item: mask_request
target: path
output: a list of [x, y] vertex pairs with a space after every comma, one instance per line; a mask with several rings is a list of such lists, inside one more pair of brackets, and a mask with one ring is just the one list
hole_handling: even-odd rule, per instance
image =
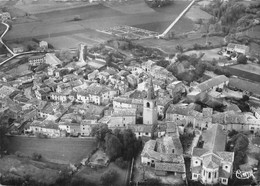
[[166, 36], [166, 35], [173, 27], [180, 19], [181, 18], [182, 18], [184, 14], [188, 11], [190, 7], [194, 4], [195, 0], [193, 0], [183, 11], [170, 25], [163, 33], [157, 36], [158, 38], [162, 38]]
[[4, 45], [8, 51], [10, 53], [11, 53], [12, 56], [9, 58], [1, 62], [0, 65], [1, 66], [7, 62], [15, 58], [16, 57], [23, 55], [32, 54], [39, 53], [43, 53], [39, 51], [30, 51], [16, 54], [3, 42], [3, 38], [6, 34], [8, 31], [10, 26], [6, 23], [5, 24], [4, 19], [1, 23], [6, 26], [6, 29], [0, 37], [0, 43]]

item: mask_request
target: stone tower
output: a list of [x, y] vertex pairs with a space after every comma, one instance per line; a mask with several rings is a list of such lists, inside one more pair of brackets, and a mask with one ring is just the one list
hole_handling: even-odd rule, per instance
[[147, 96], [148, 97], [143, 100], [143, 124], [152, 125], [157, 124], [157, 107], [154, 93], [154, 89], [152, 81], [152, 78], [150, 78], [149, 89], [148, 87]]
[[83, 43], [79, 44], [79, 62], [83, 63], [84, 61], [85, 63], [85, 55], [87, 48], [88, 47], [84, 44]]

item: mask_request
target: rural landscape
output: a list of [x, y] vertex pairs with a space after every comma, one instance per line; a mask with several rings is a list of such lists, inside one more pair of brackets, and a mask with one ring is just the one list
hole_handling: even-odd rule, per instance
[[29, 186], [154, 186], [192, 186], [213, 185], [248, 186], [260, 184], [260, 15], [260, 2], [256, 0], [67, 0], [0, 0], [0, 185]]

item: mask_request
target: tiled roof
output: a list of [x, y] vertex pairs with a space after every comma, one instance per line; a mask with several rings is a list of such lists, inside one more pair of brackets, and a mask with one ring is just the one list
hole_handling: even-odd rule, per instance
[[218, 168], [221, 164], [221, 159], [214, 154], [215, 153], [211, 153], [207, 155], [204, 156], [206, 157], [203, 157], [203, 164], [206, 168], [210, 168], [213, 169]]
[[131, 125], [130, 128], [135, 132], [147, 132], [151, 133], [152, 131], [153, 126], [151, 125], [145, 125], [141, 124], [143, 125]]
[[118, 109], [114, 110], [113, 115], [112, 113], [112, 117], [116, 117], [131, 116], [136, 116], [136, 109], [130, 108], [132, 109]]
[[201, 83], [198, 85], [197, 86], [201, 91], [202, 92], [214, 87], [215, 86], [216, 86], [229, 80], [230, 79], [223, 75], [219, 75], [221, 76], [217, 76], [210, 79], [202, 83]]
[[224, 160], [222, 161], [233, 162], [234, 160], [234, 152], [219, 151], [215, 153], [217, 154]]
[[155, 165], [155, 170], [161, 171], [174, 172], [178, 172], [185, 173], [185, 164], [181, 164], [167, 163], [156, 162]]
[[193, 151], [192, 156], [194, 156], [199, 157], [208, 152], [208, 150], [207, 149], [199, 148], [193, 148]]
[[213, 124], [211, 128], [209, 128], [203, 136], [204, 143], [203, 148], [207, 149], [211, 151], [223, 151], [225, 150], [226, 140], [226, 135], [223, 130], [221, 125], [217, 124]]

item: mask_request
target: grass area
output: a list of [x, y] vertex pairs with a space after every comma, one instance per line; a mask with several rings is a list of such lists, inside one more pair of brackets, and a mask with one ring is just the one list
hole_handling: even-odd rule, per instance
[[[173, 53], [177, 52], [176, 50], [176, 46], [179, 45], [183, 46], [185, 48], [191, 47], [195, 44], [205, 45], [206, 41], [206, 38], [198, 38], [194, 39], [184, 38], [182, 39], [165, 40], [151, 39], [147, 39], [134, 41], [135, 43], [140, 44], [144, 46], [149, 47], [154, 46], [152, 47], [158, 48], [168, 53]], [[210, 37], [209, 36], [208, 41], [212, 43], [212, 45], [216, 45], [223, 41], [223, 38], [214, 36], [215, 37]]]
[[[60, 11], [60, 10], [55, 11], [47, 13], [35, 14], [41, 21], [36, 21], [28, 23], [20, 24], [14, 24], [12, 30], [7, 34], [6, 39], [8, 40], [12, 40], [16, 38], [28, 38], [32, 37], [41, 38], [48, 38], [49, 34], [53, 37], [55, 37], [67, 35], [71, 35], [79, 33], [87, 33], [89, 29], [98, 29], [103, 30], [103, 29], [121, 25], [126, 25], [130, 26], [137, 25], [141, 28], [143, 24], [145, 27], [149, 27], [154, 30], [160, 27], [162, 30], [170, 24], [182, 11], [188, 4], [188, 1], [176, 1], [172, 6], [159, 9], [152, 9], [144, 5], [140, 6], [140, 2], [136, 2], [130, 5], [134, 8], [138, 9], [138, 13], [129, 14], [122, 11], [127, 8], [127, 5], [122, 5], [121, 7], [113, 8], [107, 7], [103, 5], [97, 5], [74, 8], [67, 10]], [[80, 21], [67, 21], [75, 15], [79, 15], [81, 19]], [[92, 38], [97, 38], [100, 36], [96, 35]], [[183, 26], [187, 26], [186, 22]], [[147, 12], [147, 9], [152, 10]], [[180, 28], [177, 25], [176, 28]], [[46, 28], [46, 23], [48, 25]]]
[[124, 170], [115, 165], [114, 163], [110, 163], [108, 167], [100, 168], [93, 168], [93, 169], [89, 167], [88, 166], [83, 168], [80, 172], [77, 173], [78, 176], [85, 178], [90, 181], [101, 184], [100, 183], [100, 179], [103, 173], [104, 173], [110, 169], [113, 169], [117, 171], [118, 175], [116, 182], [112, 185], [115, 186], [124, 186], [126, 185], [127, 173], [128, 173], [126, 168]]
[[240, 64], [232, 66], [232, 68], [237, 69], [243, 69], [243, 71], [244, 71], [255, 74], [259, 75], [260, 73], [260, 65], [256, 64], [248, 64], [242, 65], [244, 64]]
[[35, 152], [39, 153], [47, 160], [52, 162], [64, 164], [73, 163], [73, 164], [78, 163], [84, 158], [86, 158], [92, 151], [95, 147], [95, 139], [73, 138], [65, 138], [45, 139], [22, 137], [16, 136], [18, 137], [10, 137], [9, 140], [10, 143], [8, 151], [11, 153], [16, 153], [14, 152], [19, 151], [24, 154], [29, 156]]
[[7, 156], [2, 157], [4, 158], [0, 158], [0, 171], [3, 177], [16, 178], [23, 178], [27, 176], [29, 176], [31, 179], [36, 180], [42, 183], [50, 184], [55, 182], [59, 175], [59, 171], [63, 169], [65, 169], [65, 167], [61, 165], [47, 163], [34, 161], [27, 158], [19, 158], [15, 156], [11, 155]]
[[[236, 67], [236, 65], [232, 66], [227, 66], [226, 69], [233, 75], [249, 80], [257, 82], [260, 82], [260, 75], [259, 73], [255, 73], [249, 72], [249, 71], [247, 68], [247, 70], [240, 68]], [[246, 67], [248, 68], [250, 67]]]

